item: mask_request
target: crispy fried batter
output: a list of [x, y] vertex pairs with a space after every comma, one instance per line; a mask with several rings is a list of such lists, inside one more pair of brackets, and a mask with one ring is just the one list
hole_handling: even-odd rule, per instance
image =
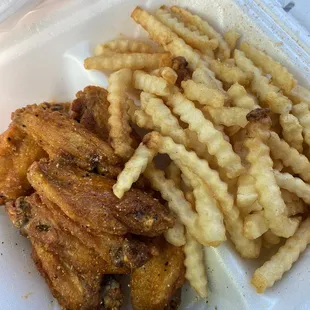
[[175, 293], [182, 285], [184, 282], [184, 275], [185, 271], [184, 264], [184, 256], [182, 248], [176, 247], [169, 244], [162, 238], [160, 238], [160, 248], [161, 250], [160, 255], [154, 257], [143, 266], [133, 271], [131, 281], [131, 301], [134, 310], [155, 310], [166, 309]]
[[86, 86], [83, 91], [79, 91], [76, 95], [76, 99], [72, 102], [71, 107], [70, 113], [72, 117], [78, 121], [87, 129], [92, 132], [96, 134], [102, 139], [106, 141], [108, 140], [109, 134], [108, 120], [109, 116], [108, 109], [109, 103], [107, 100], [107, 92], [104, 88], [93, 86]]
[[28, 178], [33, 187], [37, 190], [40, 195], [44, 196], [59, 206], [66, 215], [75, 221], [88, 228], [96, 234], [109, 233], [123, 235], [129, 232], [141, 235], [152, 236], [159, 235], [169, 228], [173, 226], [174, 220], [172, 216], [166, 208], [155, 199], [141, 191], [136, 189], [131, 190], [120, 200], [113, 194], [112, 187], [116, 181], [104, 177], [83, 171], [73, 166], [58, 162], [53, 162], [42, 161], [36, 163], [29, 169]]
[[102, 306], [102, 310], [120, 310], [124, 300], [124, 296], [121, 290], [121, 287], [119, 282], [111, 275], [106, 275], [105, 277], [104, 275], [103, 285], [101, 291]]
[[48, 153], [51, 158], [60, 157], [65, 159], [70, 162], [77, 164], [81, 168], [88, 170], [98, 169], [102, 173], [112, 177], [116, 177], [120, 171], [120, 159], [114, 153], [112, 148], [105, 142], [100, 139], [66, 114], [46, 108], [41, 108], [36, 105], [32, 105], [18, 110], [12, 114], [13, 121], [16, 125], [30, 136]]
[[15, 199], [22, 195], [26, 195], [31, 192], [31, 187], [27, 179], [27, 171], [29, 167], [34, 161], [38, 160], [47, 154], [37, 145], [33, 139], [23, 132], [15, 125], [11, 124], [9, 128], [5, 132], [0, 135], [0, 202], [1, 204], [6, 201], [11, 199]]

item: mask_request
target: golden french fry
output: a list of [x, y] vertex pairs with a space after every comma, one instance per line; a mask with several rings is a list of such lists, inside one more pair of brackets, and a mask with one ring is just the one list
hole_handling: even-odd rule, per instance
[[263, 211], [259, 211], [252, 214], [250, 214], [245, 217], [244, 224], [244, 233], [247, 238], [251, 240], [255, 239], [263, 235], [268, 229], [268, 225], [266, 219], [265, 219]]
[[310, 163], [306, 156], [300, 153], [294, 148], [290, 147], [288, 143], [281, 139], [279, 137], [275, 132], [270, 132], [270, 136], [267, 142], [269, 147], [271, 151], [272, 157], [276, 159], [280, 159], [283, 163], [285, 167], [290, 167], [295, 173], [300, 175], [306, 182], [310, 181]]
[[306, 183], [301, 179], [297, 177], [295, 177], [288, 173], [283, 173], [276, 171], [274, 171], [275, 176], [278, 186], [290, 192], [295, 194], [302, 199], [308, 204], [310, 204], [310, 185]]
[[250, 110], [242, 108], [236, 107], [220, 107], [216, 108], [211, 106], [207, 106], [202, 110], [206, 109], [209, 113], [211, 117], [214, 124], [220, 124], [228, 127], [231, 126], [238, 126], [244, 128], [248, 123], [248, 121], [246, 117]]
[[113, 192], [117, 197], [121, 199], [126, 191], [130, 189], [133, 183], [137, 181], [139, 177], [144, 171], [149, 163], [152, 161], [156, 154], [156, 149], [150, 149], [144, 145], [143, 141], [135, 151], [133, 155], [125, 165], [124, 169], [122, 171], [118, 176], [117, 181], [113, 187]]
[[134, 88], [138, 89], [161, 96], [167, 96], [169, 95], [171, 91], [170, 86], [166, 80], [161, 77], [154, 76], [145, 72], [140, 70], [135, 70], [133, 76], [133, 84]]
[[233, 152], [232, 148], [229, 142], [225, 141], [222, 134], [214, 128], [213, 124], [204, 117], [201, 111], [196, 108], [193, 102], [185, 98], [181, 93], [170, 96], [170, 97], [167, 103], [172, 108], [174, 113], [180, 116], [181, 120], [189, 124], [190, 129], [197, 132], [199, 140], [207, 145], [210, 154], [215, 156], [217, 158], [219, 166], [223, 167], [227, 172], [228, 177], [232, 178], [238, 176], [243, 170], [239, 156]]
[[107, 48], [105, 48], [103, 44], [98, 44], [94, 50], [94, 55], [97, 56], [101, 55], [110, 56], [115, 54], [115, 51], [111, 50]]
[[188, 80], [186, 81], [182, 81], [181, 85], [184, 91], [185, 96], [189, 99], [192, 100], [197, 100], [200, 104], [205, 105], [211, 106], [216, 108], [224, 105], [225, 97], [225, 96], [222, 92], [217, 89], [213, 88], [208, 88], [205, 84], [201, 83], [197, 83], [192, 80]]
[[218, 80], [216, 79], [214, 74], [211, 70], [206, 67], [208, 66], [200, 66], [199, 68], [195, 69], [194, 73], [193, 71], [192, 79], [194, 82], [203, 84], [207, 87], [212, 89], [216, 89], [223, 93], [225, 96], [225, 92], [224, 92], [222, 83]]
[[253, 78], [253, 74], [250, 72], [245, 73], [242, 70], [235, 66], [231, 66], [218, 60], [211, 60], [210, 63], [210, 68], [215, 74], [217, 78], [226, 83], [232, 85], [230, 84], [238, 83], [242, 85], [249, 85]]
[[228, 45], [230, 49], [231, 50], [233, 51], [235, 49], [237, 42], [241, 36], [242, 35], [234, 30], [230, 30], [226, 32], [225, 31], [224, 38]]
[[164, 232], [164, 236], [166, 240], [166, 241], [175, 246], [179, 247], [185, 245], [186, 241], [185, 236], [185, 228], [183, 224], [177, 219], [176, 219], [173, 227]]
[[207, 35], [201, 35], [199, 31], [192, 31], [184, 25], [184, 23], [180, 21], [176, 18], [172, 16], [168, 9], [162, 7], [157, 10], [155, 15], [159, 20], [173, 31], [180, 37], [188, 44], [192, 47], [199, 50], [203, 52], [207, 49], [215, 50], [218, 46], [218, 39], [211, 39], [211, 41]]
[[279, 244], [281, 240], [281, 238], [276, 235], [269, 229], [268, 231], [264, 233], [262, 237], [263, 239], [263, 247], [268, 248], [270, 248], [274, 246], [275, 245]]
[[247, 206], [240, 208], [238, 205], [241, 214], [243, 218], [244, 218], [249, 215], [249, 214], [263, 211], [262, 205], [260, 204], [258, 200], [255, 201], [255, 202]]
[[283, 168], [284, 167], [282, 161], [278, 159], [274, 159], [273, 162], [273, 169], [279, 171], [281, 171]]
[[132, 122], [142, 128], [144, 128], [150, 130], [157, 130], [157, 129], [153, 123], [152, 118], [145, 113], [140, 107], [136, 106], [131, 100], [127, 101], [128, 107], [128, 113]]
[[249, 95], [246, 90], [243, 86], [237, 83], [235, 83], [226, 91], [229, 96], [233, 101], [233, 105], [237, 107], [252, 110], [259, 107], [256, 101], [254, 96]]
[[251, 175], [246, 173], [240, 176], [239, 175], [238, 182], [237, 197], [236, 201], [239, 208], [243, 208], [253, 204], [258, 198], [258, 194], [255, 185], [255, 179]]
[[264, 209], [264, 214], [270, 228], [276, 235], [288, 238], [294, 234], [299, 224], [299, 220], [295, 218], [293, 219], [287, 217], [285, 204], [281, 196], [281, 192], [276, 182], [275, 177], [272, 171], [272, 166], [273, 164], [269, 154], [269, 149], [260, 138], [256, 137], [257, 138], [250, 138], [245, 141], [245, 145], [249, 151], [247, 159], [251, 165], [249, 172], [254, 178], [256, 189], [259, 195], [259, 201]]
[[186, 232], [186, 243], [184, 246], [185, 259], [184, 262], [186, 269], [185, 277], [201, 298], [206, 298], [208, 295], [208, 287], [207, 276], [205, 268], [204, 257], [204, 251], [203, 247], [197, 241], [189, 232]]
[[116, 154], [123, 158], [128, 159], [132, 154], [134, 150], [131, 145], [132, 141], [131, 136], [130, 138], [131, 128], [129, 122], [129, 117], [127, 113], [127, 98], [126, 91], [131, 84], [132, 78], [132, 71], [129, 69], [122, 69], [118, 71], [111, 74], [108, 80], [109, 81], [109, 85], [107, 89], [108, 93], [107, 98], [110, 104], [108, 110], [110, 115], [108, 120], [109, 128], [110, 126], [109, 136], [111, 144], [114, 149]]
[[85, 69], [106, 70], [110, 70], [114, 71], [119, 70], [124, 68], [128, 68], [133, 70], [144, 69], [154, 69], [165, 66], [169, 66], [171, 62], [171, 57], [169, 53], [159, 53], [155, 54], [139, 53], [124, 53], [120, 54], [116, 53], [111, 55], [101, 55], [88, 58], [84, 60], [84, 65]]
[[167, 81], [168, 83], [173, 85], [176, 83], [178, 76], [177, 74], [172, 68], [168, 67], [163, 67], [156, 69], [151, 72], [151, 74], [156, 76], [161, 77]]
[[286, 205], [287, 213], [288, 216], [293, 216], [304, 213], [305, 211], [305, 206], [303, 201], [296, 195], [284, 189], [281, 189], [281, 191], [282, 197]]
[[189, 201], [192, 206], [192, 209], [195, 210], [196, 210], [195, 205], [196, 204], [195, 199], [193, 192], [193, 187], [192, 189], [190, 181], [182, 172], [181, 177], [182, 181], [181, 184], [181, 188], [184, 194], [185, 198]]
[[273, 286], [275, 282], [281, 279], [284, 273], [288, 271], [296, 261], [300, 255], [306, 248], [310, 241], [310, 220], [309, 218], [302, 222], [299, 228], [294, 235], [288, 239], [285, 243], [272, 258], [262, 266], [255, 271], [253, 276], [251, 282], [256, 289], [258, 293], [262, 293], [268, 288]]
[[290, 97], [294, 102], [295, 103], [299, 103], [303, 101], [308, 102], [310, 102], [310, 90], [297, 84], [291, 91], [288, 95], [290, 96]]
[[103, 47], [109, 49], [118, 53], [152, 53], [153, 51], [153, 46], [149, 43], [141, 41], [136, 40], [116, 39], [107, 42], [103, 44]]
[[247, 57], [253, 61], [255, 65], [261, 68], [264, 72], [272, 75], [272, 80], [275, 85], [283, 90], [288, 93], [293, 89], [296, 84], [296, 80], [294, 79], [292, 74], [289, 73], [287, 69], [278, 62], [273, 59], [260, 50], [245, 42], [242, 42], [240, 47]]
[[169, 179], [173, 180], [176, 186], [181, 187], [181, 180], [182, 182], [181, 175], [181, 171], [177, 165], [172, 161], [171, 162], [168, 166], [165, 171], [166, 173], [166, 177]]
[[298, 118], [300, 125], [301, 123], [304, 138], [305, 142], [309, 145], [310, 145], [310, 113], [308, 104], [305, 102], [301, 102], [301, 103], [294, 105], [292, 109], [292, 113]]
[[221, 59], [225, 59], [229, 58], [230, 54], [230, 50], [227, 43], [223, 38], [221, 34], [216, 31], [208, 22], [202, 19], [197, 15], [195, 15], [191, 13], [187, 10], [177, 6], [171, 6], [171, 11], [186, 22], [186, 23], [191, 24], [197, 27], [200, 32], [205, 34], [210, 38], [214, 38], [218, 40], [219, 44], [219, 52], [218, 57]]

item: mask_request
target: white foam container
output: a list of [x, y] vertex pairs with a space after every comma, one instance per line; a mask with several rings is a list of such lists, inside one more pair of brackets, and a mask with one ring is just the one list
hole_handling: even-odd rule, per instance
[[[302, 85], [307, 86], [310, 76], [310, 50], [309, 33], [294, 22], [274, 1], [262, 0], [185, 0], [173, 1], [147, 0], [69, 0], [65, 1], [49, 1], [26, 15], [18, 22], [13, 23], [14, 27], [9, 33], [0, 28], [0, 131], [5, 130], [10, 120], [10, 113], [17, 108], [32, 103], [53, 100], [62, 101], [71, 100], [77, 91], [90, 84], [107, 85], [106, 77], [102, 73], [86, 71], [83, 67], [83, 59], [90, 55], [95, 44], [123, 35], [128, 38], [146, 36], [145, 32], [131, 20], [130, 13], [137, 4], [151, 10], [163, 4], [176, 4], [186, 7], [206, 17], [219, 30], [224, 31], [233, 28], [242, 33], [244, 39], [274, 56], [294, 73]], [[262, 295], [258, 295], [249, 283], [253, 270], [263, 262], [264, 258], [259, 261], [248, 261], [240, 258], [230, 244], [226, 243], [215, 249], [206, 248], [206, 261], [210, 292], [208, 300], [198, 300], [194, 292], [186, 286], [183, 292], [182, 309], [255, 310], [259, 309], [274, 310], [303, 310], [310, 309], [310, 248], [305, 252], [290, 272], [286, 273], [282, 280]], [[30, 257], [30, 248], [28, 240], [20, 236], [7, 217], [4, 210], [0, 207], [0, 310], [36, 310], [61, 309], [50, 293], [48, 287], [38, 273]], [[130, 309], [128, 304], [123, 308]]]

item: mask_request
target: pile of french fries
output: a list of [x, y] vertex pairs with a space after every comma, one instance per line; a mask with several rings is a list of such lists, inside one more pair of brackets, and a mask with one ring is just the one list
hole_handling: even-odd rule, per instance
[[[300, 86], [286, 68], [263, 52], [245, 42], [238, 42], [241, 35], [231, 29], [222, 36], [205, 20], [178, 6], [162, 6], [153, 15], [137, 6], [130, 16], [149, 33], [152, 43], [121, 39], [108, 42], [97, 46], [94, 56], [85, 60], [85, 69], [112, 70], [108, 85], [110, 140], [116, 153], [127, 161], [113, 189], [119, 199], [143, 173], [155, 190], [159, 191], [176, 217], [175, 226], [164, 234], [167, 241], [176, 246], [183, 246], [185, 254], [186, 278], [201, 297], [206, 297], [208, 293], [203, 246], [217, 247], [229, 237], [242, 257], [255, 259], [259, 256], [262, 248], [272, 248], [286, 238], [285, 242], [271, 259], [255, 271], [251, 282], [259, 293], [270, 287], [288, 271], [310, 242], [310, 218], [307, 218], [310, 201], [310, 109], [310, 91]], [[133, 144], [131, 123], [149, 131], [135, 150]], [[159, 153], [169, 155], [171, 162], [165, 171], [156, 168], [153, 159]], [[129, 94], [132, 89], [139, 91], [140, 105]]]

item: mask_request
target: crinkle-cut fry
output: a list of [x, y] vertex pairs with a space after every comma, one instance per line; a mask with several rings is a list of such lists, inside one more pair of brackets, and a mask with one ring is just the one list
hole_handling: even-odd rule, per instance
[[310, 113], [308, 104], [305, 102], [301, 102], [301, 103], [294, 105], [292, 109], [292, 114], [296, 116], [298, 118], [300, 125], [301, 123], [304, 138], [305, 142], [309, 145], [310, 145]]
[[244, 52], [236, 49], [234, 52], [234, 57], [236, 64], [239, 68], [245, 72], [254, 72], [254, 78], [251, 84], [251, 90], [256, 93], [258, 97], [261, 101], [269, 106], [272, 112], [282, 114], [287, 113], [291, 110], [292, 106], [291, 100], [282, 94], [277, 86], [271, 84], [268, 78], [263, 75], [260, 69], [255, 66], [252, 61], [245, 56]]
[[234, 107], [235, 106], [241, 108], [252, 110], [259, 107], [255, 99], [257, 99], [249, 94], [248, 94], [246, 89], [241, 85], [237, 83], [234, 83], [227, 91], [228, 96], [232, 99]]
[[239, 208], [243, 208], [253, 204], [258, 198], [258, 194], [255, 185], [255, 181], [254, 177], [247, 173], [246, 173], [238, 177], [238, 183], [237, 196], [236, 201]]
[[195, 205], [195, 198], [193, 193], [193, 189], [189, 180], [184, 174], [183, 172], [181, 175], [182, 182], [181, 183], [181, 188], [187, 201], [189, 201], [192, 206], [192, 209], [195, 210], [196, 210]]
[[302, 222], [299, 228], [293, 236], [288, 239], [285, 243], [272, 258], [262, 266], [255, 271], [251, 281], [252, 284], [256, 289], [258, 293], [262, 293], [268, 288], [273, 286], [275, 282], [281, 279], [284, 273], [291, 269], [292, 265], [294, 264], [310, 242], [310, 218], [308, 218], [303, 222]]
[[216, 108], [211, 106], [207, 106], [203, 109], [207, 109], [211, 117], [214, 124], [220, 124], [228, 127], [231, 126], [238, 126], [244, 128], [248, 123], [248, 121], [246, 117], [250, 110], [242, 108], [236, 107], [220, 107]]
[[305, 205], [303, 201], [298, 196], [293, 193], [289, 192], [288, 190], [282, 189], [281, 190], [282, 197], [286, 205], [287, 211], [287, 215], [289, 216], [293, 216], [303, 214], [305, 211]]
[[310, 185], [306, 183], [301, 179], [297, 177], [295, 177], [288, 173], [282, 173], [278, 171], [274, 171], [275, 176], [277, 183], [279, 187], [297, 195], [297, 196], [303, 200], [308, 204], [310, 204]]
[[111, 50], [107, 48], [105, 48], [103, 44], [98, 44], [94, 50], [94, 55], [97, 56], [101, 55], [110, 56], [115, 54], [115, 51]]
[[221, 80], [221, 81], [231, 85], [231, 84], [238, 83], [242, 85], [249, 85], [253, 78], [253, 74], [246, 72], [248, 73], [246, 73], [239, 68], [235, 66], [231, 66], [218, 60], [211, 60], [210, 65], [210, 69], [214, 72], [216, 77]]
[[171, 55], [168, 53], [158, 53], [154, 54], [140, 53], [117, 53], [110, 55], [102, 55], [86, 58], [84, 61], [84, 65], [85, 69], [105, 70], [109, 70], [116, 71], [124, 68], [128, 68], [133, 70], [146, 69], [150, 70], [165, 66], [169, 66], [171, 63]]
[[173, 227], [164, 232], [164, 236], [166, 240], [166, 241], [175, 246], [178, 247], [185, 245], [186, 241], [185, 236], [185, 228], [183, 224], [177, 219], [176, 219]]
[[207, 276], [204, 259], [204, 250], [203, 246], [199, 244], [195, 238], [188, 232], [186, 232], [186, 242], [184, 246], [184, 250], [185, 256], [184, 264], [186, 268], [185, 277], [201, 298], [206, 298], [208, 295], [208, 285]]
[[128, 159], [132, 154], [134, 150], [131, 145], [132, 141], [131, 136], [130, 138], [131, 128], [129, 122], [129, 118], [127, 112], [127, 99], [126, 90], [130, 87], [132, 79], [132, 71], [129, 69], [122, 69], [118, 71], [111, 74], [108, 80], [109, 81], [109, 85], [107, 89], [108, 93], [107, 99], [109, 102], [109, 106], [108, 110], [110, 115], [108, 120], [109, 128], [110, 126], [109, 136], [112, 146], [114, 149], [116, 154], [123, 158]]
[[253, 61], [255, 65], [261, 68], [264, 72], [272, 75], [272, 80], [275, 85], [280, 88], [284, 91], [288, 93], [293, 89], [296, 84], [296, 81], [291, 73], [289, 73], [287, 69], [278, 62], [273, 59], [262, 51], [249, 44], [245, 42], [242, 42], [240, 48], [244, 52], [247, 57]]
[[310, 180], [310, 163], [306, 156], [300, 153], [294, 148], [290, 147], [288, 143], [281, 139], [279, 137], [275, 132], [270, 132], [270, 136], [267, 142], [271, 152], [273, 158], [282, 160], [285, 167], [290, 167], [295, 173], [300, 175], [302, 179], [309, 183]]
[[180, 189], [182, 180], [181, 177], [181, 171], [177, 165], [172, 161], [171, 162], [168, 166], [165, 171], [166, 175], [167, 178], [173, 180], [176, 186], [178, 186]]
[[218, 46], [218, 39], [209, 39], [208, 35], [203, 35], [198, 31], [192, 31], [184, 25], [183, 21], [180, 21], [175, 17], [165, 8], [161, 8], [156, 11], [155, 16], [164, 24], [172, 30], [188, 44], [194, 48], [199, 50], [203, 52], [207, 49], [215, 50]]
[[262, 237], [263, 241], [263, 247], [268, 248], [270, 248], [274, 246], [275, 245], [279, 244], [281, 240], [281, 238], [276, 235], [269, 229], [268, 231], [264, 233]]
[[257, 138], [250, 138], [245, 141], [245, 145], [249, 151], [247, 157], [247, 159], [251, 165], [249, 172], [254, 178], [256, 189], [259, 195], [259, 201], [264, 209], [264, 214], [270, 228], [276, 235], [288, 238], [294, 234], [299, 224], [299, 219], [295, 218], [288, 218], [286, 214], [286, 207], [281, 195], [281, 191], [276, 182], [272, 167], [273, 164], [269, 154], [269, 149], [260, 138], [256, 137]]
[[159, 129], [160, 133], [166, 136], [171, 136], [174, 141], [178, 143], [185, 144], [187, 143], [187, 138], [185, 133], [183, 129], [179, 124], [178, 120], [172, 113], [168, 107], [164, 104], [163, 100], [156, 97], [148, 93], [142, 92], [141, 95], [141, 106], [144, 111], [150, 116], [155, 127]]
[[293, 101], [295, 103], [299, 103], [303, 101], [308, 102], [310, 102], [310, 90], [297, 84], [291, 91], [289, 94], [288, 94]]
[[244, 233], [247, 238], [251, 240], [256, 239], [263, 235], [268, 229], [268, 225], [263, 213], [263, 211], [260, 211], [246, 216], [244, 222]]
[[236, 31], [232, 29], [224, 33], [224, 38], [228, 45], [231, 51], [232, 49], [232, 52], [235, 48], [238, 41], [241, 36], [241, 34]]
[[[230, 140], [230, 136], [231, 137], [238, 133], [241, 129], [241, 127], [236, 125], [227, 127], [224, 129], [225, 133], [229, 138]], [[234, 151], [240, 156], [235, 150]]]
[[223, 86], [222, 82], [216, 79], [214, 72], [210, 70], [207, 66], [208, 65], [201, 65], [193, 72], [192, 79], [193, 81], [197, 83], [201, 83], [205, 85], [206, 87], [219, 90], [221, 92], [225, 95], [226, 94], [223, 88]]
[[142, 90], [142, 91], [152, 93], [161, 96], [167, 96], [169, 95], [171, 91], [170, 86], [166, 80], [161, 77], [154, 76], [145, 72], [140, 70], [135, 70], [133, 76], [133, 84], [134, 88]]
[[251, 258], [258, 257], [261, 245], [261, 240], [249, 241], [243, 234], [243, 223], [240, 217], [239, 211], [234, 204], [233, 197], [228, 192], [227, 184], [220, 180], [219, 176], [217, 171], [211, 169], [206, 161], [201, 159], [193, 151], [187, 151], [183, 145], [174, 143], [170, 137], [163, 137], [156, 132], [152, 132], [152, 137], [149, 138], [158, 148], [159, 152], [168, 154], [171, 159], [176, 163], [183, 172], [182, 168], [186, 167], [202, 179], [209, 187], [215, 198], [219, 203], [222, 211], [224, 215], [224, 219], [226, 228], [230, 234], [232, 240], [236, 246], [236, 248], [242, 257]]
[[241, 214], [244, 219], [247, 215], [248, 215], [255, 212], [259, 212], [263, 210], [263, 209], [261, 205], [257, 199], [255, 202], [250, 205], [247, 206], [242, 208], [239, 208]]
[[181, 87], [183, 88], [185, 96], [189, 99], [198, 101], [200, 104], [215, 107], [215, 108], [223, 106], [225, 101], [225, 95], [220, 91], [218, 89], [208, 88], [205, 84], [201, 83], [197, 83], [192, 80], [188, 80], [186, 81], [182, 81], [181, 83]]
[[183, 193], [180, 189], [176, 187], [174, 181], [165, 178], [163, 170], [156, 169], [151, 162], [144, 172], [145, 177], [147, 177], [151, 183], [152, 187], [156, 190], [160, 192], [162, 196], [168, 203], [169, 208], [175, 213], [180, 221], [197, 240], [202, 244], [207, 244], [204, 239], [201, 233], [197, 228], [198, 216], [192, 209], [191, 205], [185, 198]]
[[134, 104], [130, 104], [130, 101], [127, 101], [128, 106], [128, 113], [132, 122], [141, 128], [144, 128], [150, 130], [157, 130], [154, 125], [151, 117], [145, 113], [142, 109]]
[[223, 215], [219, 209], [216, 201], [213, 197], [212, 193], [204, 182], [196, 175], [189, 169], [183, 166], [181, 170], [191, 184], [195, 200], [195, 204], [196, 210], [198, 214], [198, 222], [200, 226], [201, 230], [205, 237], [209, 242], [209, 246], [217, 247], [221, 243], [226, 240], [225, 229], [223, 219]]
[[226, 59], [230, 57], [230, 51], [229, 47], [227, 43], [223, 38], [221, 34], [216, 31], [209, 23], [198, 16], [191, 13], [187, 10], [177, 6], [172, 6], [171, 11], [176, 14], [177, 17], [179, 17], [187, 23], [196, 26], [200, 32], [205, 34], [210, 38], [214, 38], [218, 40], [219, 44], [219, 50], [218, 57], [221, 59]]
[[243, 170], [239, 156], [233, 152], [231, 145], [224, 138], [222, 133], [218, 131], [210, 121], [205, 118], [202, 112], [195, 107], [194, 103], [184, 97], [181, 93], [170, 96], [170, 97], [167, 103], [172, 108], [174, 113], [180, 116], [180, 119], [188, 124], [190, 129], [198, 133], [198, 137], [201, 142], [207, 145], [210, 154], [215, 156], [217, 158], [219, 166], [223, 167], [227, 172], [228, 177], [233, 178], [239, 176]]
[[168, 67], [163, 67], [156, 69], [150, 72], [151, 74], [156, 76], [161, 77], [167, 81], [168, 83], [173, 85], [176, 83], [178, 76], [177, 74], [172, 68]]
[[113, 192], [120, 200], [125, 193], [130, 189], [133, 183], [137, 181], [139, 177], [144, 171], [149, 163], [152, 161], [156, 154], [156, 150], [148, 148], [142, 141], [139, 146], [135, 151], [133, 155], [125, 165], [124, 169], [122, 171], [118, 176], [117, 181], [113, 187]]
[[273, 162], [273, 169], [279, 171], [281, 171], [283, 168], [284, 167], [282, 161], [278, 159], [274, 159]]
[[109, 49], [118, 53], [152, 53], [153, 51], [153, 46], [149, 43], [141, 41], [136, 40], [120, 39], [116, 39], [104, 43], [102, 47]]
[[[283, 137], [287, 143], [291, 146], [296, 149], [301, 153], [303, 149], [303, 136], [302, 134], [303, 128], [299, 122], [298, 118], [291, 114], [281, 114], [279, 119], [282, 129], [282, 131]], [[309, 128], [309, 135], [310, 133], [310, 126]], [[309, 115], [310, 117], [310, 112]]]

